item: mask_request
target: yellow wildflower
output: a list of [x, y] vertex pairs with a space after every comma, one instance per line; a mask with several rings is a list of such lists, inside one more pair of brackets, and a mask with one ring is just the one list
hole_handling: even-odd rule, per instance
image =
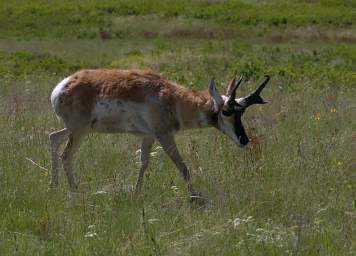
[[330, 110], [331, 113], [336, 113], [337, 111], [338, 110], [334, 107], [333, 106]]
[[316, 121], [320, 121], [321, 116], [320, 112], [317, 112], [314, 117], [314, 118]]

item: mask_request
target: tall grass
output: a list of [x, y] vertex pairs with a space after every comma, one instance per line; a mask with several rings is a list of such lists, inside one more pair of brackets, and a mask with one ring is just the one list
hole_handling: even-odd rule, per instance
[[[34, 37], [28, 42], [11, 37], [23, 28], [4, 27], [10, 31], [7, 39], [0, 40], [0, 255], [259, 255], [354, 255], [356, 251], [355, 236], [356, 195], [355, 180], [355, 72], [356, 50], [352, 44], [314, 43], [288, 43], [274, 44], [251, 41], [185, 38], [157, 36], [138, 41], [129, 36], [113, 40], [56, 38], [50, 32], [45, 40]], [[203, 205], [190, 204], [185, 185], [176, 167], [156, 144], [140, 195], [135, 196], [130, 190], [138, 174], [136, 151], [141, 143], [140, 139], [126, 134], [87, 136], [77, 155], [74, 170], [79, 182], [79, 192], [69, 193], [64, 173], [60, 171], [60, 188], [53, 193], [47, 190], [50, 161], [48, 133], [63, 127], [53, 114], [48, 98], [53, 87], [64, 77], [77, 69], [87, 67], [132, 68], [150, 68], [179, 83], [198, 89], [206, 88], [210, 77], [216, 76], [220, 92], [224, 92], [228, 80], [237, 72], [246, 76], [249, 80], [239, 88], [239, 96], [251, 91], [266, 72], [273, 77], [263, 94], [272, 103], [262, 106], [251, 107], [242, 118], [252, 142], [246, 149], [239, 149], [225, 136], [213, 129], [187, 131], [177, 135], [177, 144], [192, 174], [193, 184], [202, 194], [206, 201]], [[215, 3], [205, 7], [212, 12], [233, 4], [228, 1], [220, 4]], [[87, 7], [95, 13], [94, 2], [90, 2]], [[322, 1], [315, 5], [323, 9], [327, 2]], [[63, 8], [75, 8], [63, 2]], [[341, 21], [333, 16], [333, 25]], [[32, 4], [25, 4], [20, 8], [30, 8]], [[216, 21], [209, 16], [209, 22], [214, 25]], [[263, 26], [257, 26], [257, 30], [263, 31]], [[198, 0], [191, 8], [201, 4]], [[317, 22], [323, 22], [317, 14]], [[259, 10], [259, 5], [250, 5]]]

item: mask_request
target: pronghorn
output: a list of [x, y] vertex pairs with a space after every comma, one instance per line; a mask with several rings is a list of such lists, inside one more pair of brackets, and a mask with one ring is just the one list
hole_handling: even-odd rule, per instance
[[52, 92], [50, 99], [55, 112], [64, 122], [65, 128], [50, 134], [52, 165], [50, 184], [51, 189], [58, 186], [58, 157], [57, 152], [61, 143], [68, 140], [61, 158], [71, 191], [77, 188], [72, 171], [71, 163], [74, 155], [80, 144], [81, 139], [89, 132], [112, 133], [128, 132], [142, 136], [140, 163], [140, 168], [136, 184], [135, 191], [140, 192], [142, 184], [144, 173], [148, 165], [151, 147], [156, 139], [175, 164], [180, 171], [187, 184], [190, 193], [195, 196], [189, 172], [178, 151], [174, 138], [175, 133], [181, 130], [206, 127], [215, 127], [231, 138], [237, 145], [244, 146], [249, 142], [241, 118], [247, 107], [256, 104], [268, 103], [259, 96], [261, 92], [271, 77], [266, 76], [264, 82], [253, 92], [246, 97], [235, 99], [236, 91], [243, 78], [241, 77], [238, 81], [234, 78], [229, 84], [225, 95], [220, 95], [217, 90], [214, 79], [210, 80], [209, 90], [197, 91], [180, 86], [151, 71], [132, 69], [128, 70], [110, 69], [99, 69], [95, 70], [82, 70], [66, 78], [57, 85]]

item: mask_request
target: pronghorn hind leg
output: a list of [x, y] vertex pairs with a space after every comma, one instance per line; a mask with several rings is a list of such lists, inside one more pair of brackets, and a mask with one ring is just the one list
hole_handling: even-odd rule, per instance
[[84, 134], [78, 133], [72, 133], [72, 131], [69, 135], [69, 139], [67, 143], [63, 153], [61, 157], [62, 158], [63, 168], [66, 174], [71, 191], [75, 191], [77, 189], [77, 185], [73, 174], [72, 167], [72, 161], [74, 157], [74, 155], [79, 148], [81, 140]]
[[162, 147], [167, 154], [175, 164], [176, 165], [187, 184], [188, 190], [190, 193], [192, 197], [196, 197], [197, 195], [193, 189], [189, 171], [187, 167], [181, 157], [177, 148], [173, 135], [169, 134], [169, 135], [160, 136], [159, 135], [158, 140], [162, 146]]
[[60, 146], [68, 137], [69, 132], [67, 128], [54, 132], [50, 133], [49, 137], [51, 145], [51, 173], [49, 187], [52, 188], [56, 188], [58, 185], [58, 150]]
[[144, 173], [147, 168], [149, 162], [150, 152], [154, 143], [154, 139], [152, 138], [144, 138], [142, 143], [141, 145], [140, 164], [140, 168], [139, 173], [136, 184], [135, 188], [135, 192], [138, 193], [142, 190], [141, 189], [143, 181]]

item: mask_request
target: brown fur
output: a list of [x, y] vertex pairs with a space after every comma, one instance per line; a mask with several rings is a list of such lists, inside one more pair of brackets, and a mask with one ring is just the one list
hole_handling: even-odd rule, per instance
[[[82, 70], [72, 75], [71, 79], [66, 87], [66, 92], [61, 104], [69, 111], [76, 111], [83, 115], [89, 115], [95, 104], [96, 98], [119, 99], [141, 103], [146, 103], [150, 110], [151, 115], [154, 128], [169, 129], [177, 129], [181, 124], [187, 128], [197, 126], [202, 128], [202, 123], [190, 124], [190, 122], [195, 122], [199, 114], [198, 109], [207, 113], [211, 111], [213, 104], [212, 100], [207, 90], [201, 91], [195, 91], [178, 85], [149, 70], [143, 70], [133, 69], [129, 70], [109, 69], [97, 69], [95, 70]], [[179, 108], [180, 116], [177, 116], [176, 108]], [[183, 124], [178, 123], [180, 119]], [[165, 120], [161, 120], [163, 116]]]

